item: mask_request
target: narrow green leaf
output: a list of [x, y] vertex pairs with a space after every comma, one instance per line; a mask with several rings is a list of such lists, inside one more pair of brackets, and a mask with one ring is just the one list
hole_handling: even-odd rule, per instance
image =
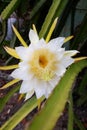
[[87, 102], [87, 92], [85, 93], [83, 94], [85, 95], [80, 95], [82, 96], [78, 99], [77, 103], [77, 106], [80, 106], [86, 102]]
[[84, 74], [82, 79], [77, 90], [77, 92], [80, 96], [78, 100], [77, 101], [77, 106], [81, 106], [83, 104], [87, 101], [87, 94], [86, 90], [87, 82], [87, 71], [85, 71], [85, 74]]
[[2, 33], [0, 36], [0, 45], [2, 43], [5, 37], [6, 33], [6, 21], [2, 21], [1, 19], [0, 23], [2, 27], [0, 29], [2, 30], [0, 30]]
[[12, 0], [4, 10], [2, 11], [1, 16], [2, 20], [6, 20], [13, 12], [18, 6], [20, 4], [20, 0]]
[[0, 110], [1, 112], [7, 102], [11, 97], [19, 88], [21, 86], [17, 86], [13, 88], [4, 96], [6, 97], [0, 98]]
[[61, 1], [62, 0], [53, 0], [53, 2], [46, 17], [45, 20], [44, 24], [43, 25], [39, 34], [40, 37], [44, 37], [45, 36], [47, 31], [49, 27], [51, 22], [52, 22], [52, 19]]
[[[62, 14], [64, 12], [64, 15], [66, 12], [64, 11], [66, 7], [67, 8], [68, 0], [64, 0], [60, 2], [60, 4], [55, 13], [55, 17], [57, 17], [60, 16], [60, 14]], [[71, 2], [69, 1], [70, 4]], [[70, 13], [68, 12], [68, 13]], [[68, 7], [69, 8], [69, 7]], [[61, 16], [62, 16], [62, 15]]]
[[[13, 130], [14, 126], [15, 128], [17, 124], [25, 117], [34, 109], [36, 108], [38, 104], [37, 105], [37, 100], [35, 96], [33, 97], [26, 102], [24, 104], [19, 110], [20, 111], [17, 111], [5, 124], [0, 128], [3, 130]], [[44, 99], [42, 96], [41, 101]]]
[[77, 49], [77, 48], [81, 49], [81, 48], [84, 44], [87, 39], [87, 14], [86, 14], [82, 22], [79, 30], [77, 35], [76, 36], [71, 46], [71, 49]]
[[[56, 10], [55, 17], [58, 16], [59, 16], [59, 11], [60, 13], [63, 9], [63, 11], [61, 15], [60, 19], [55, 30], [54, 35], [55, 37], [59, 36], [63, 28], [66, 23], [67, 19], [73, 8], [75, 8], [78, 2], [78, 0], [73, 1], [75, 0], [69, 0], [67, 1], [65, 0], [65, 2], [63, 1], [61, 2], [59, 8], [57, 12]], [[71, 24], [72, 27], [73, 25], [74, 24], [69, 23], [70, 24]], [[73, 22], [73, 21], [74, 20], [70, 21]], [[66, 5], [65, 3], [66, 1]]]
[[34, 96], [33, 98], [29, 100], [24, 104], [22, 108], [20, 108], [20, 110], [14, 115], [12, 115], [14, 116], [10, 118], [1, 128], [3, 130], [12, 130], [25, 116], [27, 116], [28, 113], [32, 111], [31, 110], [35, 108], [37, 105], [36, 99]]
[[57, 120], [61, 115], [63, 110], [69, 94], [72, 84], [75, 79], [77, 75], [83, 68], [87, 66], [87, 61], [85, 60], [81, 60], [83, 61], [80, 61], [76, 63], [71, 65], [61, 80], [57, 86], [54, 90], [52, 94], [45, 105], [45, 106], [37, 115], [34, 119], [32, 123], [31, 124], [28, 129], [31, 130], [52, 130], [55, 125], [55, 124]]
[[87, 84], [87, 70], [82, 79], [82, 80], [81, 84], [80, 84], [78, 92], [80, 95], [84, 95], [85, 88]]
[[73, 101], [72, 92], [71, 90], [69, 97], [68, 101], [69, 100], [68, 104], [69, 102], [68, 113], [68, 130], [73, 130]]
[[86, 130], [82, 123], [81, 122], [78, 118], [77, 115], [74, 115], [74, 118], [75, 122], [79, 128], [79, 130]]
[[47, 0], [41, 0], [37, 2], [37, 3], [31, 12], [30, 17], [31, 20], [39, 10], [41, 7], [46, 1]]

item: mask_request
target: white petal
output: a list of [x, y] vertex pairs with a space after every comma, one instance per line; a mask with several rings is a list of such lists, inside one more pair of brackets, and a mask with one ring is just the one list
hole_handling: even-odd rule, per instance
[[26, 95], [25, 100], [29, 99], [30, 98], [31, 98], [34, 93], [34, 90], [29, 91]]
[[27, 46], [27, 48], [22, 46], [18, 47], [15, 48], [17, 53], [22, 60], [28, 60], [29, 54], [29, 50]]
[[80, 52], [76, 50], [72, 50], [70, 51], [65, 51], [65, 55], [68, 56], [73, 56], [77, 54], [78, 53]]
[[33, 87], [30, 83], [30, 81], [23, 81], [21, 85], [20, 92], [21, 93], [26, 93], [34, 89], [33, 88]]
[[53, 79], [49, 81], [49, 84], [46, 88], [45, 97], [48, 98], [52, 92], [53, 90], [59, 82], [60, 81], [60, 77], [56, 76], [54, 77], [53, 78]]
[[45, 93], [41, 90], [43, 89], [37, 88], [35, 91], [35, 92], [37, 99], [41, 98], [44, 94]]
[[52, 92], [52, 89], [49, 87], [47, 87], [47, 91], [46, 91], [44, 96], [47, 98], [49, 97]]
[[28, 62], [24, 61], [23, 62], [19, 62], [18, 66], [19, 64], [19, 68], [26, 69], [30, 68], [29, 67]]
[[37, 45], [39, 46], [37, 47], [46, 47], [47, 45], [47, 44], [43, 38], [41, 39], [40, 39]]
[[53, 86], [48, 82], [50, 81], [46, 82], [45, 81], [45, 86], [46, 86], [44, 95], [47, 99], [49, 97], [53, 90]]
[[25, 68], [17, 68], [19, 69], [15, 69], [11, 74], [12, 77], [15, 78], [23, 80], [27, 80], [32, 79], [33, 75], [29, 74], [27, 69]]
[[21, 75], [24, 75], [20, 72], [22, 71], [18, 68], [19, 69], [15, 69], [10, 75], [11, 76], [14, 78], [21, 79]]
[[68, 56], [64, 56], [62, 60], [61, 59], [61, 64], [66, 68], [73, 63], [74, 63], [74, 59]]
[[45, 87], [43, 83], [44, 82], [40, 82], [42, 81], [35, 78], [31, 80], [29, 81], [31, 82], [27, 81], [23, 81], [20, 91], [20, 93], [24, 93], [28, 92], [32, 90], [34, 90], [37, 98], [39, 98], [43, 96], [45, 92]]
[[51, 86], [51, 88], [55, 88], [59, 81], [60, 81], [60, 77], [56, 76], [54, 76], [52, 80], [49, 81], [49, 82]]
[[33, 50], [36, 50], [42, 48], [46, 48], [47, 44], [43, 38], [39, 40], [37, 44], [31, 44], [29, 45], [33, 46]]
[[[40, 97], [42, 97], [44, 94], [46, 89], [46, 86], [45, 86], [46, 85], [44, 81], [41, 82], [41, 80], [36, 80], [36, 83], [35, 83], [36, 85], [34, 85], [34, 90], [35, 90], [36, 97], [39, 99]], [[35, 82], [35, 81], [34, 81]]]
[[61, 48], [64, 42], [65, 37], [64, 39], [64, 37], [60, 37], [50, 40], [48, 44], [51, 45], [55, 46], [53, 47]]
[[64, 55], [65, 49], [66, 48], [61, 48], [56, 51], [56, 49], [54, 52], [59, 62], [61, 60]]
[[29, 36], [30, 41], [32, 44], [36, 44], [39, 40], [39, 38], [37, 34], [34, 30], [30, 29]]
[[57, 73], [55, 74], [59, 77], [63, 76], [64, 72], [65, 74], [66, 69], [64, 65], [60, 63], [59, 65], [58, 63], [58, 68], [55, 73]]

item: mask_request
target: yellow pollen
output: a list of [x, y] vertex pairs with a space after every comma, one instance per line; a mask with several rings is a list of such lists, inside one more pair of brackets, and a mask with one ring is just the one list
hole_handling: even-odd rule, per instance
[[42, 80], [47, 81], [51, 80], [55, 74], [57, 67], [57, 65], [58, 61], [54, 53], [49, 50], [50, 49], [42, 48], [44, 49], [39, 49], [34, 51], [34, 54], [33, 52], [30, 62], [29, 60], [29, 64], [30, 68], [29, 66], [30, 70], [28, 70], [32, 72], [30, 73], [33, 73], [36, 77], [37, 78]]

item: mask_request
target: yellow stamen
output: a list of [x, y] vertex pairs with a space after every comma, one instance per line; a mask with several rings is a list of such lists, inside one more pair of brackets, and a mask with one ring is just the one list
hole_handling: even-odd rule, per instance
[[69, 37], [65, 38], [64, 43], [65, 43], [73, 38], [75, 36], [67, 36]]
[[4, 89], [9, 87], [14, 84], [20, 81], [19, 79], [15, 79], [11, 81], [6, 84], [2, 87], [0, 89]]
[[28, 47], [28, 46], [19, 33], [16, 28], [12, 25], [12, 27], [16, 35], [21, 43], [24, 47]]
[[54, 21], [50, 29], [46, 38], [46, 42], [48, 42], [49, 41], [54, 30], [57, 23], [58, 17], [54, 20]]
[[85, 59], [87, 59], [87, 57], [80, 57], [78, 58], [74, 58], [75, 60], [75, 62]]
[[34, 31], [37, 33], [37, 31], [35, 25], [33, 24], [32, 26]]
[[3, 48], [5, 49], [7, 53], [16, 58], [19, 59], [19, 57], [15, 50], [16, 49], [13, 49], [9, 47], [8, 48], [7, 46]]
[[18, 68], [18, 65], [12, 65], [8, 66], [2, 66], [4, 67], [0, 66], [0, 70], [9, 70], [13, 69]]

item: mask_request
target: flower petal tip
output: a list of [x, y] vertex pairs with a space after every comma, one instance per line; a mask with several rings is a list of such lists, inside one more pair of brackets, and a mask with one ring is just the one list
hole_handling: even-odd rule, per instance
[[87, 57], [77, 57], [79, 58], [74, 58], [75, 62], [79, 62], [78, 61], [87, 59]]
[[2, 87], [0, 89], [6, 89], [7, 88], [20, 81], [19, 79], [13, 79], [13, 80], [9, 82]]
[[75, 36], [72, 35], [67, 37], [66, 37], [64, 41], [64, 43], [68, 42], [70, 40]]
[[18, 55], [15, 50], [16, 49], [13, 49], [7, 46], [4, 46], [5, 51], [12, 56], [18, 59], [20, 59]]

